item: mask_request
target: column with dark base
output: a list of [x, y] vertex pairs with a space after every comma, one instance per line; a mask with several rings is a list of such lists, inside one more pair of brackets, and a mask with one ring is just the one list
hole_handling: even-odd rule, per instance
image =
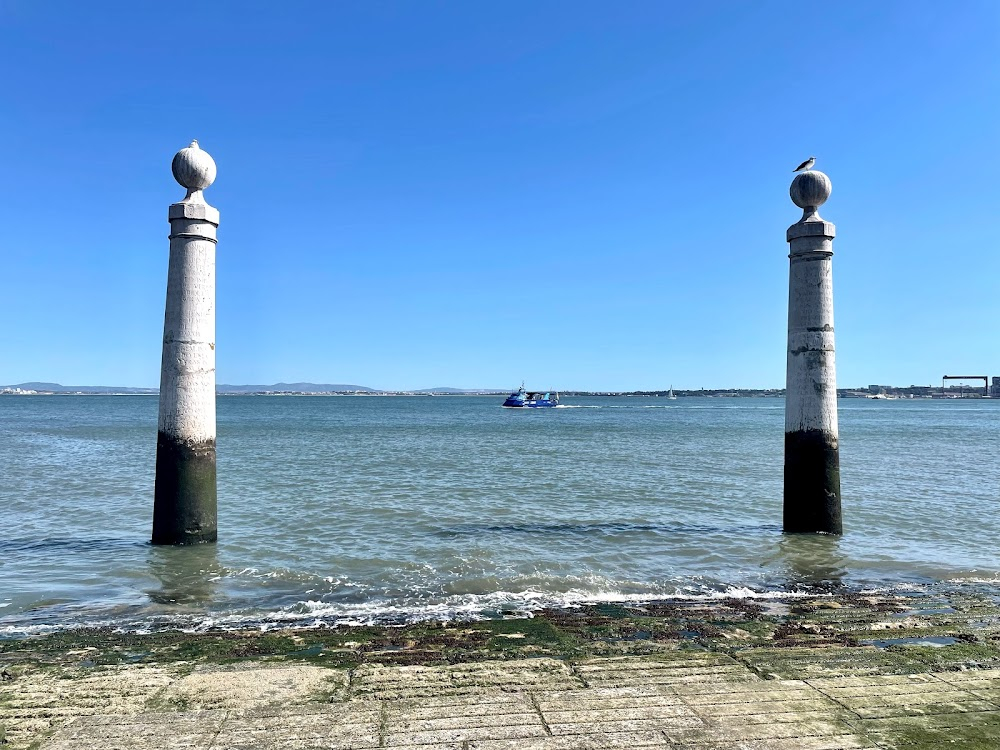
[[152, 544], [189, 544], [217, 541], [215, 363], [215, 253], [219, 211], [207, 204], [202, 191], [213, 183], [216, 175], [215, 161], [194, 142], [174, 156], [172, 167], [174, 178], [188, 191], [184, 200], [169, 207], [170, 247], [162, 355]]
[[790, 259], [785, 429], [784, 497], [783, 529], [787, 532], [842, 534], [842, 525], [832, 283], [832, 261], [835, 226], [819, 217], [818, 209], [831, 194], [831, 182], [823, 172], [807, 170], [796, 176], [790, 188], [792, 201], [803, 210], [803, 218], [787, 230]]

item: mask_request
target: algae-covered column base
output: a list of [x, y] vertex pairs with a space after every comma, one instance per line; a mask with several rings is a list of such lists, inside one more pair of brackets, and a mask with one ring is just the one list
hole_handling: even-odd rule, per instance
[[790, 190], [792, 199], [803, 211], [803, 218], [787, 230], [787, 240], [790, 245], [790, 260], [785, 430], [784, 495], [783, 529], [787, 532], [842, 534], [842, 523], [832, 284], [832, 244], [835, 234], [835, 226], [819, 217], [818, 207], [826, 201], [831, 191], [830, 179], [822, 172], [806, 171], [795, 177]]
[[191, 544], [217, 541], [217, 503], [216, 448], [214, 439], [197, 444], [185, 444], [169, 434], [158, 432], [152, 544]]
[[785, 434], [784, 495], [783, 530], [792, 533], [809, 533], [822, 532], [840, 535], [843, 531], [840, 486], [839, 446], [837, 438], [824, 430], [804, 430]]
[[215, 334], [215, 276], [216, 234], [220, 213], [205, 202], [202, 191], [213, 183], [217, 169], [211, 157], [199, 148], [196, 141], [175, 155], [172, 168], [175, 179], [189, 191], [184, 200], [169, 207], [171, 231], [162, 357], [152, 544], [191, 544], [217, 541]]

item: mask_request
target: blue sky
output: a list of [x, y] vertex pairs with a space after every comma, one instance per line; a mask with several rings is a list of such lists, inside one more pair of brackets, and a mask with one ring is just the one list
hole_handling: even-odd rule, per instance
[[784, 231], [800, 216], [787, 194], [792, 168], [813, 153], [835, 188], [822, 214], [839, 227], [833, 266], [839, 384], [930, 384], [955, 371], [1000, 375], [1000, 256], [995, 235], [1000, 101], [1000, 4], [995, 2], [761, 3], [584, 2], [68, 3], [0, 0], [0, 141], [0, 384], [44, 379], [69, 384], [157, 385], [167, 256], [167, 205], [184, 196], [168, 171], [173, 153], [196, 137], [217, 161], [220, 176], [205, 195], [222, 213], [218, 251], [218, 380], [225, 383], [338, 382], [389, 388], [511, 386], [575, 389], [778, 387], [783, 386], [788, 264]]

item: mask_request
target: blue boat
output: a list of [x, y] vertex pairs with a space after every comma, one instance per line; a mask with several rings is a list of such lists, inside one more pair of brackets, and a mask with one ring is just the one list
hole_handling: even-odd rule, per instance
[[559, 405], [559, 396], [556, 392], [554, 399], [550, 392], [526, 392], [523, 383], [517, 392], [511, 394], [502, 405], [503, 407], [514, 408], [539, 408], [554, 407]]

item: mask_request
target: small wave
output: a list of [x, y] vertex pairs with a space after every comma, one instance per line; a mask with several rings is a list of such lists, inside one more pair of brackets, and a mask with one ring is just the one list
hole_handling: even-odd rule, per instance
[[764, 600], [815, 598], [832, 594], [793, 590], [758, 590], [740, 586], [731, 586], [719, 589], [696, 591], [684, 586], [669, 590], [627, 593], [613, 588], [598, 590], [572, 589], [561, 593], [531, 589], [517, 592], [500, 591], [483, 594], [456, 595], [437, 602], [417, 606], [372, 602], [346, 604], [309, 600], [263, 617], [234, 615], [211, 619], [214, 627], [230, 625], [241, 627], [248, 625], [267, 627], [295, 626], [304, 627], [349, 625], [410, 624], [415, 622], [464, 620], [473, 621], [508, 616], [533, 617], [539, 610], [573, 608], [598, 604], [646, 604], [660, 601], [709, 602], [731, 599]]
[[946, 580], [948, 583], [959, 584], [979, 584], [996, 585], [1000, 584], [1000, 573], [991, 577], [982, 577], [973, 575], [966, 577], [957, 577]]
[[590, 522], [545, 523], [547, 522], [502, 524], [464, 524], [450, 526], [436, 531], [438, 535], [448, 536], [490, 533], [507, 534], [511, 533], [524, 534], [554, 535], [579, 534], [652, 532], [659, 534], [719, 534], [732, 535], [752, 533], [780, 533], [780, 527], [775, 524], [750, 524], [740, 527], [690, 523], [691, 524], [677, 523], [671, 524], [625, 521], [596, 521]]
[[0, 626], [0, 639], [13, 639], [59, 632], [93, 628], [109, 628], [116, 632], [141, 634], [167, 630], [194, 633], [213, 631], [295, 629], [352, 626], [398, 626], [423, 622], [476, 621], [514, 617], [532, 618], [540, 610], [573, 608], [601, 604], [642, 605], [665, 601], [682, 602], [710, 602], [730, 599], [773, 600], [815, 598], [829, 594], [790, 590], [761, 591], [741, 586], [733, 586], [712, 590], [695, 591], [690, 586], [654, 592], [629, 593], [613, 588], [595, 590], [573, 589], [560, 593], [533, 589], [450, 596], [438, 602], [414, 603], [367, 602], [341, 603], [307, 600], [270, 612], [246, 612], [187, 614], [165, 614], [128, 618], [95, 617], [64, 624], [17, 623]]
[[57, 551], [65, 553], [84, 553], [94, 551], [105, 552], [110, 550], [131, 549], [145, 547], [149, 545], [148, 541], [124, 538], [107, 538], [85, 539], [64, 538], [20, 539], [13, 538], [0, 541], [0, 553], [31, 552]]

